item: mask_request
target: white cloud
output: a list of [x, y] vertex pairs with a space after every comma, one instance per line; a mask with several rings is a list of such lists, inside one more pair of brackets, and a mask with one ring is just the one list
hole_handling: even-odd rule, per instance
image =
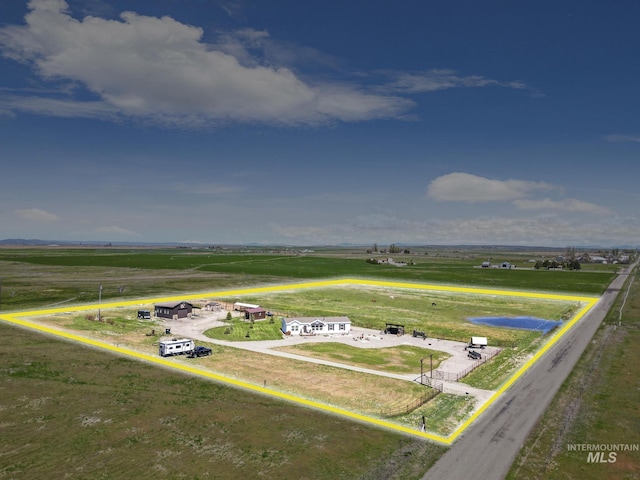
[[33, 208], [31, 209], [21, 209], [15, 210], [15, 214], [21, 217], [31, 221], [38, 222], [54, 222], [59, 220], [58, 216], [52, 213], [43, 210], [41, 209]]
[[[226, 52], [202, 41], [203, 29], [181, 23], [168, 16], [159, 18], [123, 12], [119, 21], [89, 16], [80, 21], [67, 14], [68, 6], [63, 0], [31, 0], [25, 26], [9, 25], [0, 29], [0, 47], [5, 57], [30, 65], [43, 79], [58, 82], [69, 82], [87, 89], [99, 100], [87, 102], [71, 99], [53, 99], [13, 96], [0, 107], [13, 109], [54, 115], [134, 118], [146, 122], [171, 126], [206, 126], [229, 122], [261, 122], [290, 125], [318, 124], [335, 121], [356, 121], [400, 116], [414, 105], [412, 101], [392, 95], [371, 93], [357, 87], [332, 84], [313, 84], [303, 81], [289, 68], [247, 61], [248, 50], [236, 49], [237, 59], [230, 49]], [[269, 35], [265, 32], [248, 31], [243, 33], [246, 41], [261, 42]], [[285, 48], [275, 48], [274, 58], [283, 57]]]
[[467, 202], [508, 201], [528, 196], [532, 191], [541, 190], [550, 190], [558, 188], [544, 182], [536, 182], [517, 180], [496, 180], [461, 172], [455, 172], [434, 179], [427, 188], [427, 196], [438, 201], [460, 201]]
[[581, 213], [585, 213], [597, 215], [609, 215], [613, 213], [611, 210], [593, 203], [570, 198], [555, 200], [546, 198], [541, 200], [523, 199], [518, 199], [513, 202], [518, 208], [529, 210], [546, 210], [570, 212]]

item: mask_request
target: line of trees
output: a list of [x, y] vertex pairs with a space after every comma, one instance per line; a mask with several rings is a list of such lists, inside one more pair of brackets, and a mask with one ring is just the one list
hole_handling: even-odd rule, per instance
[[378, 253], [382, 253], [397, 254], [399, 253], [410, 254], [410, 248], [405, 248], [403, 249], [395, 244], [391, 244], [388, 249], [384, 249], [378, 250], [378, 244], [374, 243], [372, 248], [366, 250], [367, 254]]
[[534, 268], [537, 269], [554, 269], [559, 268], [571, 270], [580, 270], [581, 266], [580, 262], [575, 258], [570, 260], [562, 262], [558, 262], [557, 260], [549, 260], [547, 259], [543, 261], [541, 260], [536, 261]]

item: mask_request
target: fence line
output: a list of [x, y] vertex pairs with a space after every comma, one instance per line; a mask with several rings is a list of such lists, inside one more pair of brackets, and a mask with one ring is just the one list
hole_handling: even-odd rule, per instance
[[442, 382], [436, 379], [427, 376], [426, 372], [424, 375], [423, 373], [421, 379], [420, 377], [415, 381], [417, 381], [423, 385], [439, 390], [441, 392], [443, 392], [444, 388], [444, 386]]
[[426, 403], [432, 399], [442, 391], [433, 387], [432, 391], [424, 395], [418, 399], [405, 406], [394, 411], [381, 412], [381, 416], [389, 418], [407, 414], [418, 408]]

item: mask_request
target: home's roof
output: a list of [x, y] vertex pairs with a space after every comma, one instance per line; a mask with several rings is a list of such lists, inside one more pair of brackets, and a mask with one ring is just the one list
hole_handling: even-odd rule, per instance
[[304, 324], [311, 324], [317, 322], [326, 323], [351, 323], [350, 319], [344, 315], [339, 317], [306, 317], [288, 318], [284, 318], [287, 324], [295, 323]]
[[172, 302], [158, 303], [154, 305], [157, 309], [158, 307], [165, 308], [169, 308], [171, 309], [176, 307], [182, 304], [188, 305], [188, 306], [192, 307], [194, 306], [190, 303], [185, 301], [174, 301], [176, 302]]

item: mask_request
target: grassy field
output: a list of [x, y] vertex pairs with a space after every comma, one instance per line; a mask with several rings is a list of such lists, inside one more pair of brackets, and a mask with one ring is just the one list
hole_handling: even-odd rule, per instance
[[444, 451], [443, 447], [353, 422], [198, 379], [170, 372], [133, 361], [0, 324], [0, 336], [12, 339], [0, 351], [0, 423], [2, 431], [0, 446], [0, 479], [43, 478], [94, 479], [125, 479], [151, 476], [161, 479], [229, 479], [262, 477], [288, 479], [416, 478]]
[[444, 352], [406, 345], [395, 347], [367, 349], [336, 343], [311, 343], [277, 348], [277, 350], [328, 360], [350, 365], [401, 374], [419, 373], [420, 359], [432, 354], [434, 370], [442, 361], [450, 356]]
[[282, 339], [281, 325], [279, 322], [268, 320], [255, 321], [254, 323], [240, 319], [233, 318], [230, 322], [226, 322], [227, 326], [216, 327], [209, 329], [204, 332], [207, 336], [213, 339], [231, 341], [246, 341], [277, 340]]
[[[2, 310], [19, 309], [26, 305], [32, 307], [64, 302], [96, 302], [98, 295], [98, 285], [103, 284], [102, 297], [105, 301], [182, 292], [206, 291], [243, 285], [280, 283], [302, 279], [330, 278], [343, 276], [447, 284], [544, 291], [598, 294], [609, 284], [617, 267], [613, 265], [602, 267], [595, 271], [559, 272], [531, 270], [522, 257], [522, 268], [510, 270], [476, 268], [484, 258], [471, 258], [467, 255], [445, 256], [405, 256], [404, 260], [413, 261], [416, 265], [399, 268], [388, 265], [373, 265], [365, 262], [367, 255], [362, 252], [355, 253], [348, 250], [336, 250], [330, 256], [306, 255], [301, 256], [257, 253], [216, 253], [205, 250], [151, 249], [27, 248], [1, 248], [0, 263], [3, 273]], [[501, 258], [514, 262], [514, 254], [504, 253]], [[403, 256], [396, 256], [401, 261]]]
[[[56, 478], [62, 473], [68, 478], [129, 478], [151, 472], [157, 478], [235, 478], [261, 476], [286, 479], [359, 478], [364, 479], [418, 479], [443, 451], [443, 447], [197, 379], [176, 374], [0, 324], [0, 334], [13, 340], [0, 348], [0, 424], [2, 428], [0, 478], [30, 478], [35, 474]], [[102, 301], [204, 292], [309, 279], [345, 276], [516, 289], [590, 294], [602, 292], [613, 276], [613, 266], [590, 272], [555, 272], [524, 270], [485, 270], [476, 268], [488, 255], [476, 256], [455, 249], [411, 257], [418, 265], [403, 268], [367, 264], [361, 252], [338, 249], [306, 256], [257, 253], [223, 254], [204, 251], [115, 249], [3, 248], [0, 252], [2, 290], [0, 311], [33, 309], [46, 306], [97, 302], [99, 285], [103, 285]], [[290, 361], [214, 345], [214, 356], [196, 360], [213, 368], [222, 365], [229, 375], [297, 394], [329, 403], [336, 398], [355, 411], [374, 412], [406, 403], [419, 394], [373, 376], [363, 378], [359, 373], [300, 363], [299, 369]], [[116, 312], [109, 321], [97, 322], [83, 316], [58, 316], [48, 320], [102, 339], [127, 342], [153, 354], [157, 337], [144, 335], [157, 325], [132, 319], [127, 312]], [[428, 429], [448, 433], [453, 422], [467, 415], [472, 405], [441, 394], [428, 404], [399, 421], [414, 427], [424, 411], [429, 418]], [[529, 254], [491, 251], [491, 258], [524, 265]], [[354, 402], [354, 391], [368, 392]], [[394, 318], [411, 319], [397, 310]], [[447, 299], [436, 299], [439, 310]], [[425, 320], [420, 314], [415, 325]]]
[[[195, 360], [178, 357], [173, 361], [191, 364], [197, 361], [198, 365], [230, 378], [239, 379], [255, 385], [266, 385], [276, 390], [371, 416], [384, 416], [386, 412], [410, 404], [425, 394], [425, 388], [414, 383], [299, 361], [203, 342], [196, 343], [212, 348], [213, 355]], [[154, 321], [132, 321], [136, 325], [141, 325], [138, 329], [119, 326], [123, 324], [118, 318], [132, 318], [132, 314], [127, 315], [125, 310], [103, 310], [103, 322], [92, 320], [89, 315], [63, 314], [31, 319], [46, 325], [80, 332], [92, 338], [120, 346], [126, 346], [151, 355], [156, 355], [158, 351], [157, 343], [161, 337], [148, 335], [155, 327], [156, 333], [164, 333]], [[416, 359], [413, 371], [419, 373], [419, 359]]]
[[528, 331], [477, 325], [466, 320], [470, 317], [487, 316], [524, 316], [531, 315], [547, 319], [563, 320], [569, 318], [577, 307], [576, 303], [569, 302], [486, 295], [454, 294], [445, 292], [371, 287], [349, 285], [338, 288], [319, 288], [220, 299], [231, 304], [240, 298], [245, 302], [259, 304], [271, 311], [286, 317], [315, 316], [348, 316], [354, 325], [381, 331], [387, 322], [403, 324], [406, 332], [410, 334], [414, 329], [426, 332], [429, 337], [468, 341], [471, 336], [488, 336], [492, 345], [510, 345], [528, 337]]
[[471, 416], [476, 400], [472, 397], [465, 397], [451, 394], [441, 393], [428, 403], [407, 415], [396, 418], [396, 422], [411, 425], [419, 424], [424, 416], [426, 429], [433, 432], [443, 435], [450, 435], [458, 426], [458, 425]]
[[[570, 451], [568, 446], [579, 444], [599, 445], [606, 444], [640, 445], [640, 386], [638, 379], [640, 364], [640, 280], [635, 276], [625, 303], [621, 304], [625, 296], [620, 296], [577, 365], [565, 382], [549, 408], [529, 437], [508, 475], [507, 479], [563, 479], [578, 478], [586, 480], [613, 479], [640, 479], [640, 452], [618, 452], [614, 463], [599, 463], [587, 462], [588, 451]], [[604, 452], [607, 460], [610, 452]]]

